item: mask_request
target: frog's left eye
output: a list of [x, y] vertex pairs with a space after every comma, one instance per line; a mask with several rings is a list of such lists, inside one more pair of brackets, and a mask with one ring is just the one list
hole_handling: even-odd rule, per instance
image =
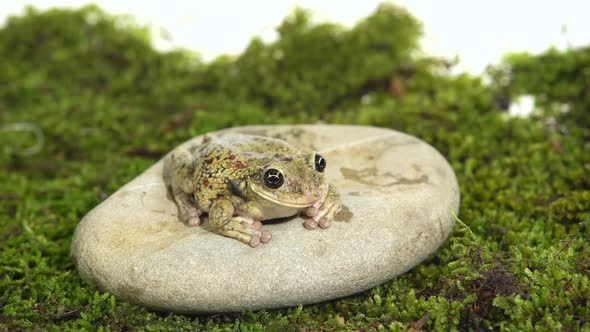
[[263, 178], [265, 186], [272, 189], [276, 189], [282, 186], [284, 182], [284, 177], [282, 173], [278, 170], [276, 169], [268, 169], [264, 174]]
[[325, 158], [322, 156], [318, 154], [316, 154], [315, 157], [315, 167], [316, 171], [320, 172], [324, 172], [325, 169], [327, 164]]

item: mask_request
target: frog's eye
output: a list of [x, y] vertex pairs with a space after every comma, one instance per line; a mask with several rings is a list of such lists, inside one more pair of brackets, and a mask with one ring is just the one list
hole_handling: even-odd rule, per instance
[[272, 189], [276, 189], [282, 186], [284, 182], [284, 178], [282, 173], [279, 170], [275, 169], [268, 169], [264, 174], [263, 178], [265, 186]]
[[318, 154], [316, 154], [315, 157], [315, 170], [319, 172], [324, 172], [327, 163], [324, 157]]

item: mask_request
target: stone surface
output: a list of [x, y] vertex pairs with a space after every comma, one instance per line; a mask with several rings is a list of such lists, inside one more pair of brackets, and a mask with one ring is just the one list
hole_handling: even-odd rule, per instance
[[[273, 241], [255, 248], [209, 232], [206, 223], [200, 228], [187, 227], [178, 220], [176, 207], [169, 195], [165, 183], [167, 156], [119, 190], [85, 216], [76, 229], [72, 244], [72, 255], [79, 272], [84, 280], [123, 299], [154, 309], [188, 313], [232, 312], [253, 309], [266, 309], [318, 302], [348, 295], [374, 287], [407, 271], [433, 253], [451, 232], [454, 222], [452, 211], [457, 211], [459, 204], [459, 191], [454, 173], [443, 157], [433, 148], [417, 138], [386, 129], [351, 126], [264, 126], [233, 128], [228, 131], [271, 136], [282, 138], [303, 149], [319, 151], [328, 161], [327, 176], [341, 191], [344, 208], [330, 229], [307, 231], [300, 216], [266, 225], [273, 235]], [[198, 137], [184, 144], [200, 142]]]

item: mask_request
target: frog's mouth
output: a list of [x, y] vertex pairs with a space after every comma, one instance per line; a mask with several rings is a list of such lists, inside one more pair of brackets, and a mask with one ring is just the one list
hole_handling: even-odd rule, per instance
[[254, 186], [254, 192], [262, 198], [278, 205], [295, 208], [304, 208], [316, 205], [318, 202], [322, 202], [326, 196], [328, 192], [328, 186], [326, 189], [321, 195], [316, 198], [312, 199], [303, 202], [299, 201], [282, 201], [273, 195], [268, 193], [267, 191], [261, 190], [257, 190], [256, 186]]

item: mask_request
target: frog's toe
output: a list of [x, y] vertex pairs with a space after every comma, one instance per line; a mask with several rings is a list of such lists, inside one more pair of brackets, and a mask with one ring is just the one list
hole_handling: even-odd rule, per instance
[[322, 218], [318, 223], [319, 227], [323, 229], [329, 228], [331, 226], [332, 220], [327, 218]]
[[264, 243], [268, 243], [272, 238], [272, 235], [270, 231], [266, 230], [262, 231], [260, 241], [260, 242]]
[[258, 246], [261, 242], [261, 238], [257, 236], [251, 236], [251, 238], [248, 244], [253, 248]]
[[201, 215], [200, 211], [199, 211], [195, 209], [187, 209], [183, 211], [182, 210], [180, 218], [189, 226], [197, 226], [201, 224], [201, 222], [200, 215]]
[[256, 247], [261, 243], [267, 243], [272, 239], [272, 235], [270, 231], [266, 230], [260, 232], [260, 235], [251, 235], [251, 238], [249, 244], [252, 247]]
[[197, 218], [189, 218], [187, 221], [187, 225], [192, 227], [197, 226], [199, 226], [201, 222], [199, 217], [195, 217]]
[[187, 224], [190, 226], [197, 226], [201, 224], [201, 220], [199, 215], [191, 215], [193, 216], [189, 216], [189, 217], [187, 220]]
[[316, 229], [318, 227], [318, 223], [312, 219], [310, 218], [311, 219], [307, 219], [303, 224], [306, 229], [311, 230]]

